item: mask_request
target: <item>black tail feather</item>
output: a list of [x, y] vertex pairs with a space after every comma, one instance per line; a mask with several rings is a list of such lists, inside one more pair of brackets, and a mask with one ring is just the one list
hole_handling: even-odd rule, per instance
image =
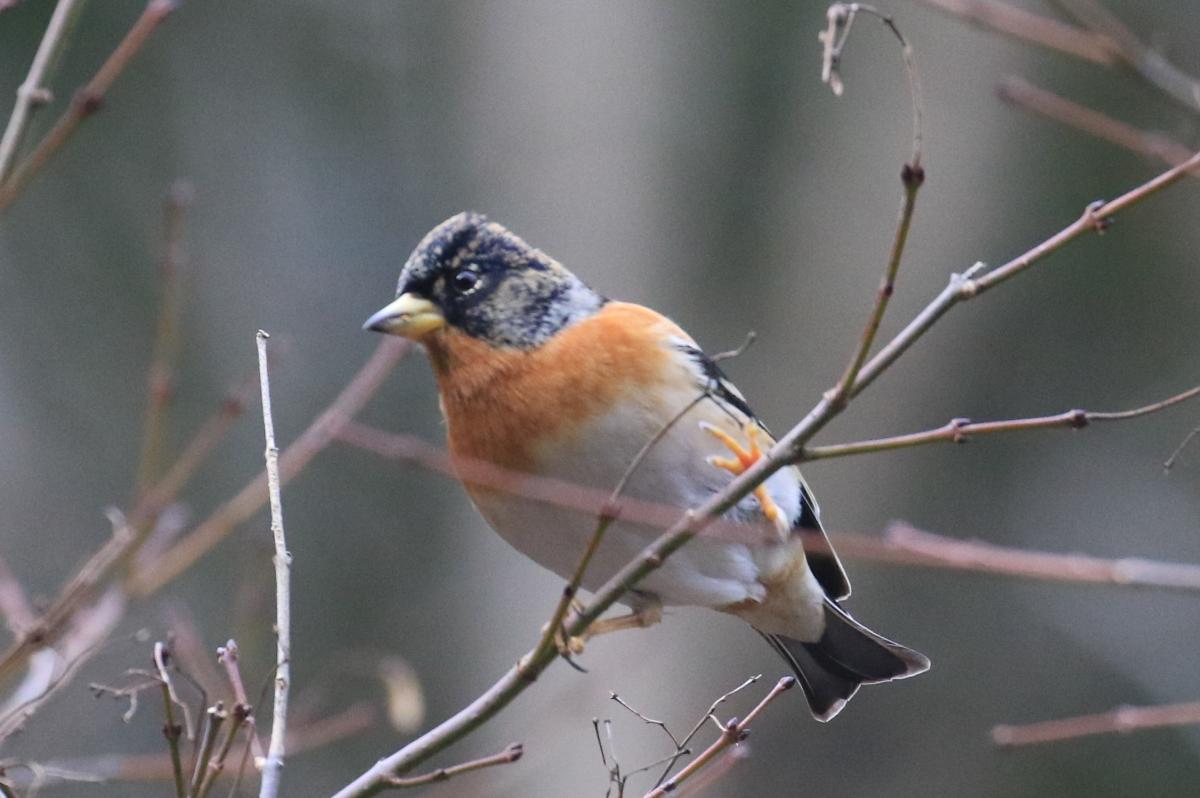
[[794, 671], [815, 717], [821, 721], [828, 721], [837, 715], [861, 685], [901, 679], [921, 673], [930, 668], [929, 660], [923, 655], [887, 639], [861, 625], [831, 600], [827, 600], [825, 608], [825, 629], [819, 641], [808, 643], [773, 634], [762, 634]]

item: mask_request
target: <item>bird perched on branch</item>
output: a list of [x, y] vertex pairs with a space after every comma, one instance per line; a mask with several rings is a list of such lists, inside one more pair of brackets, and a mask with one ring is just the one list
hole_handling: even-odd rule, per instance
[[[601, 297], [567, 269], [502, 226], [476, 213], [459, 213], [426, 235], [402, 269], [396, 299], [368, 319], [365, 328], [418, 340], [427, 350], [436, 376], [452, 457], [460, 463], [479, 462], [608, 491], [627, 477], [622, 496], [684, 508], [697, 506], [756, 461], [773, 442], [737, 389], [682, 329], [654, 310]], [[725, 515], [728, 523], [710, 526], [663, 562], [622, 599], [634, 613], [595, 623], [592, 630], [648, 625], [660, 617], [662, 605], [698, 605], [747, 620], [793, 668], [816, 718], [829, 721], [862, 684], [905, 678], [927, 670], [928, 658], [866, 629], [838, 604], [850, 594], [850, 586], [833, 549], [805, 554], [804, 538], [823, 535], [815, 502], [796, 467], [781, 468]], [[488, 523], [516, 549], [568, 580], [598, 525], [595, 517], [467, 482], [466, 489]], [[606, 531], [581, 584], [593, 591], [661, 533], [659, 529], [620, 518]], [[655, 435], [659, 437], [631, 470], [632, 461]]]

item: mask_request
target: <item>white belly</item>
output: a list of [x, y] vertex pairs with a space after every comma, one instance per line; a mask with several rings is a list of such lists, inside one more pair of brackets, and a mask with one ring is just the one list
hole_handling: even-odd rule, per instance
[[[761, 571], [778, 561], [785, 535], [755, 545], [701, 536], [687, 543], [639, 585], [638, 591], [654, 594], [663, 604], [721, 607], [749, 600], [762, 601], [766, 594]], [[731, 481], [731, 474], [706, 462], [708, 455], [729, 456], [721, 443], [697, 427], [703, 421], [720, 427], [744, 442], [742, 425], [709, 400], [694, 407], [650, 450], [627, 483], [623, 496], [686, 510], [698, 505]], [[616, 412], [595, 420], [571, 439], [538, 452], [539, 474], [605, 492], [613, 490], [638, 452], [667, 420], [633, 397]], [[474, 491], [474, 499], [484, 517], [512, 546], [565, 579], [569, 579], [598, 523], [596, 516], [500, 493]], [[583, 581], [584, 588], [593, 591], [657, 537], [663, 530], [619, 520], [608, 529]], [[785, 468], [767, 480], [768, 491], [788, 519], [799, 512], [800, 490], [795, 472]], [[746, 498], [729, 516], [746, 520], [758, 517], [757, 499]], [[675, 407], [682, 407], [694, 397], [680, 396]], [[638, 603], [635, 594], [625, 603]]]

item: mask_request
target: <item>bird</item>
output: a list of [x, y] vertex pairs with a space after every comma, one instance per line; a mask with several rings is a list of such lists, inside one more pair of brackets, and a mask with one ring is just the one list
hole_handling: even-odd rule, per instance
[[[420, 242], [401, 269], [395, 299], [365, 321], [364, 329], [405, 337], [422, 344], [434, 371], [452, 464], [477, 463], [607, 491], [622, 482], [622, 497], [687, 509], [699, 505], [753, 463], [775, 441], [719, 367], [676, 323], [650, 308], [603, 297], [557, 261], [482, 214], [464, 211], [435, 226]], [[828, 721], [838, 714], [861, 685], [903, 679], [929, 669], [929, 658], [867, 629], [841, 605], [850, 596], [850, 583], [822, 528], [819, 509], [797, 467], [787, 465], [727, 512], [723, 524], [703, 530], [622, 597], [631, 615], [609, 620], [611, 628], [651, 625], [661, 619], [663, 607], [700, 606], [747, 621], [791, 667], [816, 720]], [[464, 480], [464, 488], [487, 523], [516, 550], [563, 578], [570, 579], [596, 527], [596, 517]], [[580, 584], [592, 592], [660, 534], [662, 530], [619, 517], [607, 530]], [[825, 540], [819, 552], [805, 552], [804, 540], [815, 535]], [[730, 525], [752, 530], [748, 535], [729, 535]]]

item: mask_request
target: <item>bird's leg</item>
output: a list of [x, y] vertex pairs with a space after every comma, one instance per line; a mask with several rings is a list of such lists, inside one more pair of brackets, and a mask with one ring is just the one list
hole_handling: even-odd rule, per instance
[[603, 618], [595, 621], [577, 637], [571, 637], [572, 642], [577, 641], [582, 650], [583, 644], [595, 637], [626, 629], [644, 629], [662, 621], [662, 605], [657, 601], [651, 601], [633, 611], [614, 618]]
[[[569, 636], [566, 631], [567, 622], [565, 621], [554, 632], [554, 643], [559, 655], [568, 660], [573, 656], [581, 654], [584, 649], [585, 637]], [[578, 599], [572, 598], [570, 602], [570, 608], [573, 613], [578, 613], [582, 611], [583, 605]], [[549, 624], [542, 626], [542, 633], [544, 634]]]
[[[710, 456], [707, 460], [711, 465], [721, 468], [738, 477], [764, 456], [759, 441], [762, 431], [753, 421], [748, 421], [743, 428], [750, 448], [744, 448], [737, 440], [724, 431], [711, 424], [701, 422], [701, 428], [717, 439], [733, 453], [733, 458]], [[767, 520], [779, 527], [786, 527], [786, 522], [782, 512], [767, 490], [765, 484], [761, 484], [752, 492], [758, 502], [762, 513]]]
[[580, 635], [567, 638], [568, 650], [575, 654], [581, 653], [586, 642], [596, 637], [625, 629], [647, 628], [660, 622], [663, 616], [662, 605], [660, 601], [643, 596], [643, 602], [635, 609], [627, 614], [595, 621]]

